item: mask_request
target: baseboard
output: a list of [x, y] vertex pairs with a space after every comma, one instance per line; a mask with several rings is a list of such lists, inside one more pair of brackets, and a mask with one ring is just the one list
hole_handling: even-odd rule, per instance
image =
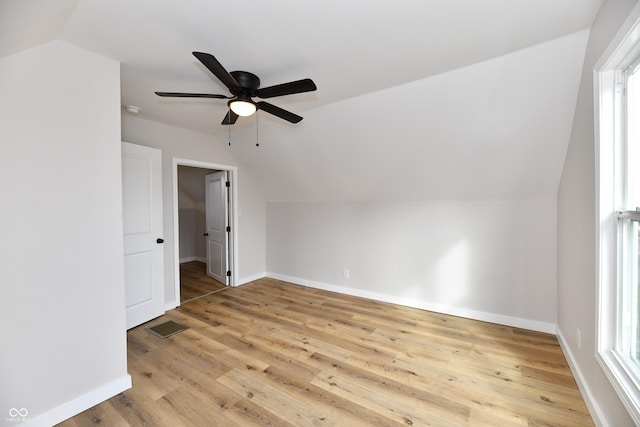
[[268, 272], [267, 277], [285, 281], [296, 284], [329, 291], [381, 301], [450, 315], [525, 329], [537, 331], [546, 333], [555, 334], [557, 329], [555, 324], [479, 311], [432, 303], [424, 301], [406, 298], [375, 292], [367, 291], [359, 289], [323, 283], [289, 276], [276, 273]]
[[584, 376], [581, 371], [563, 334], [560, 328], [558, 326], [556, 334], [561, 348], [568, 362], [571, 371], [574, 377], [592, 418], [596, 427], [606, 427], [605, 419], [602, 412], [587, 383]]
[[264, 272], [260, 272], [262, 273], [259, 273], [244, 277], [239, 279], [234, 285], [235, 286], [240, 286], [248, 283], [262, 278], [267, 277], [267, 274]]
[[204, 263], [206, 263], [206, 258], [202, 257], [192, 256], [192, 257], [179, 258], [179, 263], [183, 263], [196, 261]]
[[126, 374], [115, 380], [61, 405], [27, 420], [24, 425], [31, 427], [47, 427], [55, 425], [84, 411], [132, 387], [132, 381], [129, 374]]

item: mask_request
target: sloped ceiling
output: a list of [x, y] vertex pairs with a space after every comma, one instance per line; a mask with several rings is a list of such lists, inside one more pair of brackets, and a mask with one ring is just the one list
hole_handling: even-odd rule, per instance
[[260, 148], [255, 147], [255, 128], [232, 134], [232, 148], [237, 157], [263, 181], [268, 201], [383, 201], [441, 199], [486, 199], [548, 197], [556, 194], [571, 129], [587, 32], [583, 31], [497, 58], [410, 83], [338, 102], [309, 111], [304, 125], [287, 130], [286, 140], [276, 124], [260, 122], [259, 134]]
[[186, 166], [178, 166], [178, 184], [179, 190], [184, 192], [193, 203], [205, 203], [205, 176], [215, 171], [213, 170]]
[[0, 5], [0, 58], [37, 45], [58, 37], [71, 14], [77, 6], [78, 0], [1, 0]]
[[[2, 23], [14, 23], [2, 30], [1, 56], [48, 38], [57, 38], [121, 61], [122, 103], [141, 106], [140, 118], [212, 134], [212, 143], [227, 144], [229, 128], [219, 124], [227, 109], [224, 100], [159, 99], [153, 91], [227, 93], [224, 87], [191, 54], [192, 50], [212, 53], [229, 71], [240, 69], [260, 75], [262, 87], [307, 77], [314, 79], [319, 91], [269, 100], [306, 118], [295, 126], [261, 112], [257, 118], [241, 118], [231, 131], [233, 155], [262, 188], [269, 201], [327, 201], [498, 198], [551, 196], [556, 192], [571, 125], [588, 29], [603, 0], [435, 0], [431, 1], [403, 0], [301, 2], [292, 0], [225, 2], [214, 0], [109, 0], [84, 0], [51, 2], [43, 0], [5, 0], [0, 6]], [[61, 6], [44, 22], [38, 6], [51, 9], [52, 2]], [[261, 146], [255, 147], [257, 133]], [[17, 18], [25, 25], [14, 25]]]

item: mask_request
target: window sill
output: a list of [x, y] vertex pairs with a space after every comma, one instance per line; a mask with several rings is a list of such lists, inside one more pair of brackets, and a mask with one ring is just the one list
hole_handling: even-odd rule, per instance
[[640, 386], [636, 381], [639, 377], [634, 371], [618, 353], [611, 349], [596, 353], [596, 358], [611, 383], [636, 425], [640, 425]]

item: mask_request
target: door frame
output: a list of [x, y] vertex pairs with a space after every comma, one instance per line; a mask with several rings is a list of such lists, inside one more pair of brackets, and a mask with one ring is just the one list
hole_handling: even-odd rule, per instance
[[228, 179], [231, 184], [229, 211], [229, 216], [231, 231], [229, 238], [229, 255], [230, 259], [229, 263], [231, 274], [228, 286], [232, 287], [237, 286], [238, 268], [239, 261], [238, 250], [238, 218], [237, 197], [238, 191], [237, 166], [212, 163], [174, 157], [172, 160], [173, 208], [174, 262], [174, 293], [175, 303], [174, 307], [180, 306], [180, 275], [179, 234], [178, 172], [178, 166], [186, 166], [227, 171], [228, 175]]

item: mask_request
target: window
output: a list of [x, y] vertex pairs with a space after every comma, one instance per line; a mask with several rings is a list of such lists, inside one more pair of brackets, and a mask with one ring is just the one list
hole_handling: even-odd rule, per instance
[[616, 275], [618, 302], [617, 310], [618, 336], [616, 349], [624, 359], [636, 372], [640, 369], [639, 304], [639, 284], [638, 267], [640, 262], [638, 249], [639, 245], [640, 199], [638, 192], [640, 188], [640, 147], [638, 142], [640, 95], [638, 88], [640, 81], [639, 63], [636, 59], [628, 68], [619, 73], [618, 92], [621, 107], [619, 120], [620, 138], [616, 161], [620, 169], [614, 179], [614, 186], [618, 189], [615, 204], [621, 208], [615, 212], [616, 221], [617, 257], [618, 263]]
[[640, 208], [640, 41], [640, 22], [637, 22], [617, 45], [610, 49], [613, 53], [595, 71], [595, 83], [598, 97], [596, 103], [598, 186], [598, 274], [599, 278], [597, 358], [606, 374], [636, 423], [640, 424]]

